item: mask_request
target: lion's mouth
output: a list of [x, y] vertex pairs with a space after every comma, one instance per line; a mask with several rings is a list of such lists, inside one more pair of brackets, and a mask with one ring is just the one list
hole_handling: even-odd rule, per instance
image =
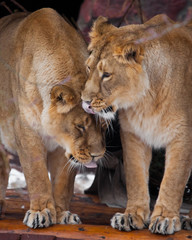
[[97, 165], [95, 161], [93, 160], [91, 160], [91, 161], [87, 163], [83, 163], [79, 161], [75, 158], [74, 158], [72, 154], [71, 153], [69, 160], [72, 164], [77, 165], [75, 166], [83, 165], [88, 168], [97, 168]]
[[97, 166], [96, 162], [92, 160], [91, 162], [87, 163], [84, 164], [85, 167], [90, 168], [97, 168]]
[[113, 107], [111, 106], [109, 106], [104, 109], [103, 109], [99, 112], [95, 112], [90, 103], [91, 102], [83, 101], [82, 104], [83, 109], [88, 113], [94, 114], [101, 113], [105, 113], [114, 112], [113, 109]]

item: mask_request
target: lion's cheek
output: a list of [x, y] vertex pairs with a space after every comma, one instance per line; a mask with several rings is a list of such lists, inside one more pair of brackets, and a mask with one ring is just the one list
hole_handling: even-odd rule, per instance
[[55, 137], [56, 142], [64, 149], [66, 150], [66, 154], [65, 154], [68, 159], [69, 157], [69, 155], [73, 154], [74, 150], [73, 147], [74, 149], [73, 144], [74, 146], [72, 137], [67, 134], [61, 133], [60, 134], [58, 133]]

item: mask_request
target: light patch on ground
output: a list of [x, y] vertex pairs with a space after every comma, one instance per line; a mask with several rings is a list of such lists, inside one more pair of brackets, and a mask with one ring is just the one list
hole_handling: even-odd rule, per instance
[[82, 173], [78, 174], [77, 174], [75, 179], [74, 192], [77, 193], [84, 193], [84, 190], [88, 189], [92, 184], [94, 179], [95, 175], [94, 173], [85, 173], [81, 174]]
[[[94, 179], [94, 173], [80, 173], [76, 175], [75, 181], [74, 192], [77, 193], [83, 193], [85, 189], [89, 188], [91, 185]], [[15, 169], [11, 169], [9, 176], [8, 189], [23, 188], [27, 187], [26, 186], [26, 183], [25, 178], [23, 173]]]
[[25, 179], [24, 174], [19, 171], [15, 169], [11, 169], [9, 176], [8, 187], [8, 189], [20, 188], [24, 188], [26, 187], [26, 183]]

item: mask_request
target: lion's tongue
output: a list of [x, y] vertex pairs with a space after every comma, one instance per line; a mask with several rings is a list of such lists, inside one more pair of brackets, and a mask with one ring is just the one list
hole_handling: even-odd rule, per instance
[[91, 163], [83, 164], [88, 168], [97, 168], [97, 164], [93, 161], [89, 162]]
[[95, 113], [89, 104], [84, 101], [83, 100], [82, 105], [83, 109], [88, 113], [95, 114]]

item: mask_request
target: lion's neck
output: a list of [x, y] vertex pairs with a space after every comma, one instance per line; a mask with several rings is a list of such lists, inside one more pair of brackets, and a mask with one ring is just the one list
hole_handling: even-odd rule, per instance
[[[153, 147], [158, 148], [165, 147], [172, 137], [167, 129], [171, 123], [173, 125], [171, 118], [168, 120], [166, 120], [166, 112], [169, 112], [171, 107], [171, 99], [169, 93], [169, 89], [163, 87], [158, 89], [160, 91], [155, 91], [155, 89], [150, 89], [145, 96], [141, 98], [139, 102], [125, 111], [129, 124], [129, 128], [132, 132], [138, 136], [145, 142], [149, 145]], [[167, 123], [167, 125], [163, 124], [165, 120]]]

